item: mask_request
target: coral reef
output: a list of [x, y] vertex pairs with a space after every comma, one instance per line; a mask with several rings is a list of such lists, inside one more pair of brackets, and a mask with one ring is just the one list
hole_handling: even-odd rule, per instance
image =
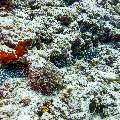
[[20, 120], [22, 119], [27, 120], [103, 120], [120, 120], [120, 44], [120, 17], [119, 0], [11, 0], [1, 0], [0, 3], [0, 66], [0, 85], [0, 120]]

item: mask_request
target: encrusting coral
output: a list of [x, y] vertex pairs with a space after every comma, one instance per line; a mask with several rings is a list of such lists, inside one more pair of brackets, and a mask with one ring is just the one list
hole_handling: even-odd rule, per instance
[[31, 87], [31, 89], [35, 90], [36, 91], [40, 92], [45, 95], [51, 95], [55, 89], [57, 89], [61, 88], [62, 78], [61, 74], [55, 69], [51, 65], [47, 65], [45, 66], [41, 67], [43, 68], [38, 68], [33, 70], [33, 69], [29, 71], [28, 80], [28, 82]]
[[26, 39], [28, 40], [21, 41], [20, 40], [14, 49], [15, 49], [15, 52], [6, 52], [2, 50], [0, 50], [0, 62], [3, 64], [7, 64], [13, 62], [17, 60], [24, 55], [27, 51], [27, 46], [31, 45], [32, 40], [30, 39]]

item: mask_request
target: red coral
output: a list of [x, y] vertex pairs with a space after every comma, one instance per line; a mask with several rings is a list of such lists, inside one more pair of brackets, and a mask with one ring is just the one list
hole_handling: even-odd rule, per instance
[[0, 60], [2, 64], [7, 64], [16, 60], [20, 58], [18, 57], [22, 57], [27, 51], [27, 46], [31, 44], [32, 40], [30, 39], [26, 39], [28, 40], [20, 41], [19, 41], [15, 48], [15, 53], [11, 52], [7, 52], [0, 50]]
[[2, 63], [3, 64], [7, 64], [11, 62], [16, 60], [17, 58], [17, 56], [13, 53], [6, 52], [4, 51], [0, 51], [0, 60]]
[[31, 45], [32, 40], [30, 39], [26, 39], [28, 40], [21, 41], [20, 40], [15, 48], [15, 52], [17, 56], [18, 57], [22, 57], [27, 51], [27, 46]]

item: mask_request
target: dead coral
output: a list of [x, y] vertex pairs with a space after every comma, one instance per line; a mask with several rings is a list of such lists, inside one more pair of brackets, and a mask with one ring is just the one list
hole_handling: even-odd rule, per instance
[[32, 89], [36, 91], [38, 91], [45, 95], [50, 95], [52, 94], [54, 90], [61, 88], [62, 84], [62, 77], [60, 73], [54, 68], [50, 65], [48, 65], [41, 68], [38, 68], [30, 71], [29, 75], [28, 76], [28, 82], [31, 87], [31, 89]]

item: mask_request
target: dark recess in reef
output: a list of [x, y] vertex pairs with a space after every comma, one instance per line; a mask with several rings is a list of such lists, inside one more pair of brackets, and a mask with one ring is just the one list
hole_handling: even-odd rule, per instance
[[55, 66], [59, 68], [65, 67], [69, 65], [70, 64], [68, 60], [67, 59], [68, 55], [67, 57], [67, 54], [63, 53], [61, 53], [58, 51], [53, 51], [50, 56], [50, 62], [54, 63]]
[[72, 19], [67, 15], [58, 15], [56, 18], [57, 21], [60, 21], [61, 25], [63, 25], [67, 26], [71, 23]]
[[105, 113], [104, 112], [104, 108], [105, 108], [107, 107], [103, 104], [102, 103], [100, 98], [95, 98], [90, 101], [91, 103], [89, 105], [89, 109], [91, 114], [92, 113], [100, 115], [100, 116], [102, 119], [106, 117]]
[[67, 6], [71, 5], [76, 1], [80, 1], [78, 0], [64, 0], [64, 1]]
[[18, 78], [23, 77], [27, 77], [29, 68], [28, 69], [28, 65], [24, 63], [17, 61], [3, 66], [2, 66], [0, 70], [0, 86], [6, 79], [11, 78], [16, 78], [17, 77]]

